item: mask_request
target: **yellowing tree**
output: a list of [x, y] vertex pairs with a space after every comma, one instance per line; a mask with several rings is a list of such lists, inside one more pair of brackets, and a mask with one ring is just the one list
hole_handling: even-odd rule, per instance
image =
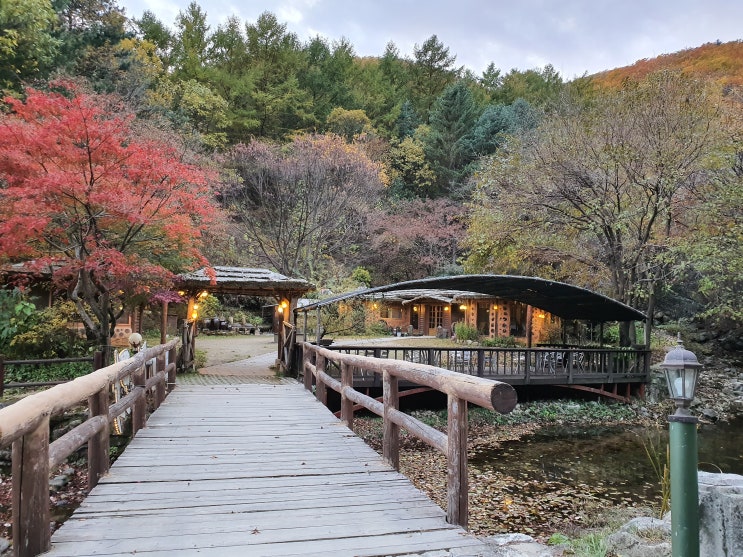
[[599, 97], [589, 104], [568, 103], [544, 122], [534, 135], [520, 142], [515, 140], [480, 174], [469, 237], [470, 269], [498, 268], [500, 257], [518, 269], [549, 269], [554, 277], [599, 288], [623, 302], [653, 312], [658, 286], [667, 279], [668, 266], [663, 258], [679, 228], [684, 226], [685, 211], [719, 144], [721, 130], [716, 96], [702, 83], [685, 78], [679, 74], [663, 72], [638, 83], [626, 83], [622, 90]]

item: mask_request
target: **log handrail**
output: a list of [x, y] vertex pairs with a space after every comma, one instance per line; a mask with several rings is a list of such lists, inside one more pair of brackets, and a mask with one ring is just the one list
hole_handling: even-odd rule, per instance
[[[109, 436], [111, 421], [132, 407], [132, 434], [145, 425], [147, 408], [146, 393], [151, 390], [155, 391], [152, 401], [155, 409], [175, 384], [176, 352], [180, 338], [165, 344], [152, 347], [142, 351], [131, 358], [97, 370], [89, 374], [24, 398], [0, 410], [0, 448], [12, 444], [12, 511], [13, 551], [15, 556], [22, 557], [37, 555], [49, 550], [51, 538], [50, 529], [49, 472], [75, 451], [87, 443], [88, 449], [88, 486], [93, 488], [109, 469]], [[88, 419], [52, 443], [49, 442], [49, 425], [51, 416], [61, 413], [86, 400], [88, 404]], [[109, 395], [111, 384], [131, 376], [136, 387], [115, 405], [110, 405]], [[152, 359], [156, 360], [157, 371], [149, 378], [146, 369]], [[165, 365], [165, 352], [170, 352], [169, 365]]]
[[[383, 457], [394, 469], [399, 469], [399, 428], [404, 426], [409, 432], [447, 456], [447, 522], [467, 527], [468, 515], [467, 450], [467, 403], [471, 402], [485, 408], [503, 413], [512, 411], [517, 402], [516, 391], [506, 383], [453, 372], [443, 368], [400, 360], [382, 359], [342, 353], [304, 342], [303, 347], [302, 368], [305, 389], [311, 390], [314, 382], [316, 398], [327, 405], [327, 387], [341, 394], [341, 419], [352, 428], [354, 403], [384, 418]], [[401, 379], [438, 390], [448, 396], [447, 434], [442, 433], [399, 410], [398, 382]], [[353, 389], [353, 368], [361, 368], [383, 375], [383, 403]], [[330, 360], [341, 369], [341, 381], [327, 374], [327, 364]]]

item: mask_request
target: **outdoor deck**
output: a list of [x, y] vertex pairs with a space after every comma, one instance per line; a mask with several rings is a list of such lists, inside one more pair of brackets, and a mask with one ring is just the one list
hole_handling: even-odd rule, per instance
[[269, 384], [254, 383], [178, 385], [78, 509], [53, 536], [50, 556], [119, 555], [143, 554], [152, 555], [275, 556], [396, 555], [441, 551], [462, 557], [486, 554], [484, 545], [461, 528], [447, 523], [444, 511], [389, 466], [298, 383]]
[[[431, 365], [466, 374], [504, 382], [513, 385], [546, 385], [585, 387], [612, 395], [608, 389], [615, 391], [617, 385], [625, 385], [625, 390], [634, 385], [641, 385], [649, 381], [650, 350], [639, 349], [563, 347], [559, 346], [532, 348], [492, 348], [463, 346], [459, 348], [424, 348], [412, 346], [358, 346], [345, 344], [327, 346], [328, 349], [342, 353], [407, 361]], [[381, 388], [381, 376], [362, 369], [354, 371], [354, 384], [356, 388]]]

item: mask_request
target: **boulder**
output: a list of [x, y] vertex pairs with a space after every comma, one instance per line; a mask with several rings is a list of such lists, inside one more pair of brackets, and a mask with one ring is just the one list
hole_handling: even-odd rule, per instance
[[620, 528], [620, 530], [607, 538], [607, 548], [610, 553], [627, 557], [668, 557], [672, 556], [671, 545], [671, 525], [669, 521], [646, 517], [638, 517], [628, 522]]

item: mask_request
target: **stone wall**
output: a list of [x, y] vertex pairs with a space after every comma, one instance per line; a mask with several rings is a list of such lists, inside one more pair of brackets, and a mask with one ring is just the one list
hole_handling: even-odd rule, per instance
[[743, 475], [710, 473], [700, 471], [698, 474], [699, 482], [700, 542], [700, 557], [734, 557], [743, 556]]

